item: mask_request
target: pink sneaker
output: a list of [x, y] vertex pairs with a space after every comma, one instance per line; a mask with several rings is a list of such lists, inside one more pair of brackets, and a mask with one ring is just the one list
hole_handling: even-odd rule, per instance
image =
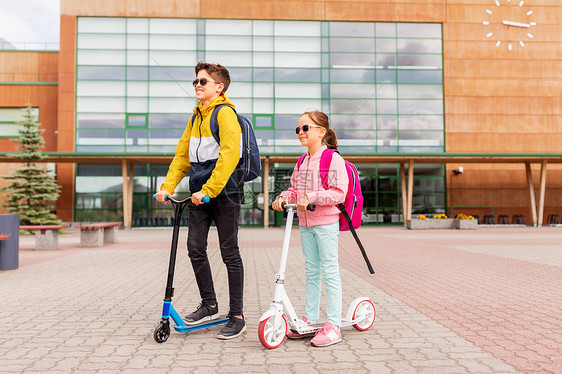
[[311, 340], [311, 344], [317, 347], [323, 347], [338, 343], [342, 341], [341, 334], [339, 327], [334, 327], [330, 322], [326, 322], [322, 328], [316, 332], [316, 336]]
[[[314, 332], [303, 334], [299, 334], [289, 330], [287, 333], [287, 338], [292, 339], [300, 339], [302, 338], [314, 336], [315, 333]], [[307, 320], [307, 318], [303, 316], [302, 319], [307, 325], [309, 325], [314, 323], [316, 322]]]

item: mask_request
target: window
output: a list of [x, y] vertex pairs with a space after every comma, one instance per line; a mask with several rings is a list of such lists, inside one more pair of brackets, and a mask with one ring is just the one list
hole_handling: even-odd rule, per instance
[[147, 118], [147, 114], [127, 114], [127, 127], [130, 128], [146, 128], [148, 123]]
[[[0, 137], [5, 138], [14, 138], [19, 137], [19, 130], [21, 127], [21, 125], [17, 123], [23, 121], [26, 108], [0, 108]], [[37, 123], [39, 116], [39, 108], [32, 108], [32, 113]]]

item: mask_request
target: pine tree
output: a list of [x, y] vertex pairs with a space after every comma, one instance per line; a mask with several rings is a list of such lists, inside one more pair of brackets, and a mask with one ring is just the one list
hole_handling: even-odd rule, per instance
[[19, 137], [14, 140], [20, 152], [11, 155], [22, 160], [23, 166], [9, 175], [2, 178], [11, 181], [10, 185], [0, 190], [7, 192], [7, 198], [4, 205], [10, 214], [20, 214], [20, 225], [39, 225], [60, 224], [58, 218], [52, 212], [54, 208], [53, 204], [59, 196], [60, 188], [49, 174], [49, 169], [42, 167], [37, 167], [36, 163], [45, 158], [44, 154], [40, 151], [45, 142], [41, 134], [44, 130], [40, 129], [29, 103], [24, 114], [24, 120], [20, 123]]

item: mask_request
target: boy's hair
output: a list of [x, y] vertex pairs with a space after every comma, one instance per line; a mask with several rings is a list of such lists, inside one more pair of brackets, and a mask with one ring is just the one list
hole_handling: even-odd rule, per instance
[[301, 116], [307, 115], [315, 124], [322, 127], [326, 129], [326, 134], [323, 139], [323, 141], [329, 149], [337, 149], [338, 144], [337, 141], [337, 137], [334, 130], [330, 128], [329, 119], [327, 115], [320, 111], [317, 110], [313, 111], [304, 112]]
[[224, 88], [221, 94], [227, 91], [231, 81], [229, 72], [227, 68], [219, 64], [208, 63], [200, 61], [195, 67], [195, 72], [197, 76], [199, 71], [204, 70], [214, 79], [219, 82], [223, 83]]

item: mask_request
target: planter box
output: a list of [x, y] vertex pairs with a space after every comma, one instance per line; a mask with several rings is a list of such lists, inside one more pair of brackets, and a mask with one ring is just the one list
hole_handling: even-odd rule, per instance
[[423, 229], [451, 229], [455, 228], [455, 221], [457, 220], [451, 219], [434, 219], [430, 218], [425, 220], [416, 219], [412, 219], [408, 221], [406, 225], [408, 229], [418, 230]]
[[459, 219], [455, 220], [455, 228], [458, 229], [470, 229], [468, 230], [476, 229], [478, 225], [478, 221], [475, 219]]

